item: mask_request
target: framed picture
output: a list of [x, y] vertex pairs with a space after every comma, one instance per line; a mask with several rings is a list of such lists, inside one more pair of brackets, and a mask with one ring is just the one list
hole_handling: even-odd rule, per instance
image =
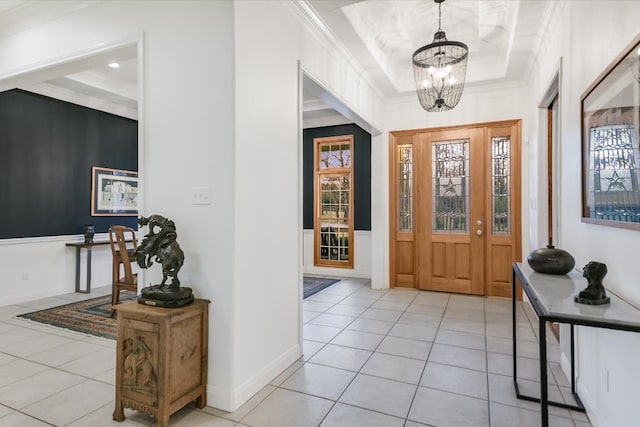
[[92, 172], [91, 211], [91, 216], [137, 216], [138, 212], [138, 172], [98, 167], [93, 166]]
[[621, 53], [603, 72], [581, 97], [582, 143], [582, 221], [601, 225], [640, 230], [640, 145], [639, 141], [640, 115], [640, 35], [621, 52]]

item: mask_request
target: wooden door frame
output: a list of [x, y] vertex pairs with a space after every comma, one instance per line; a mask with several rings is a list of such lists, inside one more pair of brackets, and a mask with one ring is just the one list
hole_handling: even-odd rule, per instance
[[[397, 204], [398, 197], [397, 180], [397, 158], [398, 146], [407, 144], [411, 140], [415, 159], [419, 145], [420, 133], [450, 131], [474, 128], [482, 128], [486, 130], [485, 138], [491, 138], [490, 129], [512, 127], [511, 170], [512, 187], [511, 208], [512, 215], [513, 255], [513, 262], [522, 261], [522, 240], [521, 171], [522, 167], [521, 144], [522, 119], [516, 119], [510, 120], [486, 122], [451, 126], [393, 131], [389, 132], [389, 244], [389, 277], [390, 287], [400, 286], [418, 288], [417, 280], [411, 285], [406, 281], [398, 283], [397, 278], [398, 274], [396, 267], [396, 241], [399, 236]], [[412, 242], [416, 240], [416, 235], [420, 231], [420, 224], [415, 222], [415, 213], [412, 233], [401, 233], [405, 235], [413, 234]], [[516, 296], [520, 301], [522, 298], [522, 288], [517, 286]], [[414, 248], [413, 253], [414, 260], [411, 267], [415, 276], [415, 264], [416, 251]], [[485, 296], [487, 293], [487, 272], [485, 270]], [[414, 162], [414, 176], [418, 175], [419, 171]], [[414, 180], [413, 186], [415, 198], [416, 184]], [[485, 207], [488, 213], [491, 205]]]

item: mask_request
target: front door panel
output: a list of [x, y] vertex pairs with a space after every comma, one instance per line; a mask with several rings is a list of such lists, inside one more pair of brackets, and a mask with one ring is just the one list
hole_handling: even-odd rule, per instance
[[481, 295], [484, 291], [482, 278], [484, 273], [484, 236], [476, 234], [478, 228], [474, 221], [484, 221], [482, 216], [483, 208], [482, 188], [483, 158], [482, 131], [475, 129], [458, 131], [446, 131], [422, 135], [420, 146], [421, 164], [427, 166], [419, 178], [418, 194], [419, 204], [419, 260], [418, 265], [420, 289], [434, 290]]

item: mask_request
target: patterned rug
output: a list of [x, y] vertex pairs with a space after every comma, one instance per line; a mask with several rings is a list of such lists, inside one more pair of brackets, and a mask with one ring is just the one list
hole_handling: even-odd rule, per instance
[[[117, 317], [110, 318], [111, 302], [111, 295], [103, 296], [34, 312], [20, 315], [18, 317], [29, 319], [34, 321], [83, 333], [115, 340], [117, 337]], [[120, 302], [123, 302], [135, 299], [136, 295], [134, 292], [126, 291], [122, 291], [120, 297]]]
[[324, 289], [333, 284], [339, 281], [339, 279], [324, 278], [305, 276], [303, 276], [303, 299], [305, 299]]
[[[95, 298], [16, 316], [42, 323], [83, 333], [115, 340], [117, 336], [117, 317], [110, 318], [111, 302], [111, 296], [107, 295]], [[303, 276], [303, 298], [307, 298], [339, 281], [338, 279]], [[128, 291], [121, 291], [120, 302], [136, 299], [136, 294]]]

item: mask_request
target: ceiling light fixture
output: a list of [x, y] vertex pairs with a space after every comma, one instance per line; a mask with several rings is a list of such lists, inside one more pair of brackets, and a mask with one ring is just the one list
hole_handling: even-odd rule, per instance
[[450, 110], [457, 105], [463, 92], [465, 79], [468, 55], [468, 46], [462, 42], [448, 41], [444, 32], [441, 28], [441, 4], [446, 0], [433, 0], [439, 6], [439, 20], [438, 29], [431, 44], [426, 45], [416, 50], [413, 54], [413, 69], [418, 99], [422, 107], [429, 112]]
[[113, 63], [109, 63], [108, 66], [112, 68], [116, 68], [116, 69], [120, 67], [120, 64], [116, 62], [111, 62]]

